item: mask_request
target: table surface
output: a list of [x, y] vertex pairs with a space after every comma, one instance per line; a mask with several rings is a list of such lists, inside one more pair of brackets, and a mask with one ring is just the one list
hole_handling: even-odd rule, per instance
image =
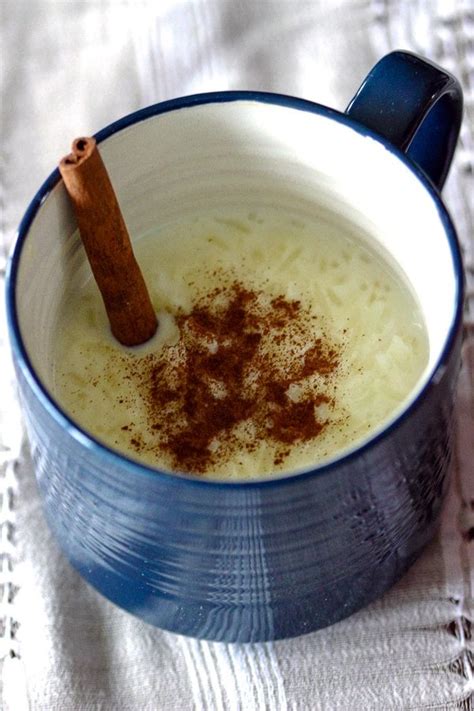
[[18, 406], [8, 354], [3, 302], [0, 311], [0, 656], [3, 660], [2, 685], [3, 707], [8, 711], [90, 709], [228, 710], [279, 709], [469, 709], [474, 706], [473, 645], [474, 458], [473, 195], [474, 52], [473, 47], [474, 7], [472, 0], [311, 0], [173, 0], [125, 2], [0, 0], [2, 47], [0, 202], [0, 277], [3, 281], [7, 254], [15, 238], [15, 229], [30, 199], [76, 135], [89, 135], [117, 118], [146, 105], [175, 96], [219, 89], [257, 89], [291, 94], [343, 109], [372, 65], [386, 52], [402, 47], [423, 54], [455, 73], [464, 86], [466, 111], [459, 147], [443, 195], [458, 229], [464, 252], [469, 291], [464, 352], [457, 411], [457, 438], [451, 486], [437, 536], [402, 580], [378, 602], [336, 625], [301, 638], [266, 644], [228, 645], [186, 639], [147, 626], [102, 599], [66, 564], [44, 522]]

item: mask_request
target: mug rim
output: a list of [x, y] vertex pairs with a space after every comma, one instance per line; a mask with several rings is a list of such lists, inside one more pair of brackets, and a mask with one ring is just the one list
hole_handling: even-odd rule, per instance
[[61, 179], [58, 167], [48, 176], [30, 202], [19, 225], [6, 270], [6, 299], [7, 321], [13, 358], [36, 397], [56, 423], [92, 454], [98, 454], [102, 461], [109, 459], [116, 473], [119, 469], [142, 476], [165, 477], [171, 483], [222, 488], [235, 487], [242, 489], [288, 485], [309, 477], [328, 475], [342, 465], [347, 465], [356, 457], [362, 456], [397, 429], [422, 401], [440, 369], [444, 368], [462, 320], [464, 277], [460, 248], [454, 224], [438, 190], [418, 165], [386, 138], [338, 110], [304, 99], [283, 94], [249, 90], [235, 90], [193, 94], [156, 103], [128, 114], [109, 124], [93, 135], [98, 144], [121, 130], [164, 113], [209, 104], [243, 101], [263, 103], [321, 115], [379, 143], [406, 166], [428, 192], [435, 205], [450, 249], [455, 279], [455, 310], [440, 354], [426, 382], [413, 400], [391, 421], [377, 433], [325, 463], [311, 465], [276, 477], [233, 480], [202, 478], [186, 473], [153, 468], [109, 447], [82, 428], [64, 411], [41, 381], [29, 357], [21, 335], [15, 295], [18, 270], [23, 249], [30, 228], [40, 208]]

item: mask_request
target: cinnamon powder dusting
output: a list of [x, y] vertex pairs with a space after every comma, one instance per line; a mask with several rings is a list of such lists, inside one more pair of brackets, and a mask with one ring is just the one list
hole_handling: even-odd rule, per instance
[[198, 299], [189, 313], [180, 313], [175, 317], [179, 335], [177, 343], [135, 361], [128, 372], [135, 378], [146, 406], [149, 429], [148, 438], [139, 438], [130, 423], [130, 445], [138, 452], [151, 449], [165, 456], [176, 470], [197, 474], [224, 469], [226, 461], [241, 451], [254, 452], [263, 441], [272, 447], [275, 467], [283, 464], [292, 446], [316, 438], [330, 424], [329, 416], [335, 405], [335, 376], [340, 360], [340, 348], [330, 342], [315, 324], [315, 317], [300, 302], [280, 295], [273, 298], [260, 291], [247, 288], [238, 280], [208, 292]]

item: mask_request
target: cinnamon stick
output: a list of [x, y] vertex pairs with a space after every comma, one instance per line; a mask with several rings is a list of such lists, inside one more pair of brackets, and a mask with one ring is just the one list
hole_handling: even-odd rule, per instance
[[112, 185], [94, 138], [84, 137], [74, 140], [71, 153], [60, 161], [59, 169], [72, 202], [82, 241], [96, 281], [102, 295], [113, 335], [122, 345], [133, 346], [146, 342], [153, 336], [159, 325], [139, 266], [135, 258], [127, 229]]

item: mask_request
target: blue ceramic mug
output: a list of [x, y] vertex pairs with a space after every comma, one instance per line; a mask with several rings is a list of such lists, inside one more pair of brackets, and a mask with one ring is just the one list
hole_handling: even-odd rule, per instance
[[340, 620], [384, 593], [404, 572], [434, 534], [447, 481], [453, 433], [452, 410], [460, 357], [463, 286], [461, 260], [455, 230], [439, 194], [449, 168], [461, 122], [462, 98], [458, 82], [445, 71], [414, 55], [398, 51], [380, 60], [344, 113], [292, 97], [254, 92], [227, 92], [192, 96], [154, 105], [122, 119], [99, 132], [97, 139], [132, 235], [139, 235], [193, 207], [235, 204], [321, 205], [332, 216], [373, 232], [406, 274], [418, 298], [427, 326], [430, 349], [429, 367], [412, 392], [408, 403], [363, 443], [332, 462], [273, 479], [232, 482], [209, 481], [153, 470], [110, 450], [70, 420], [52, 394], [51, 362], [58, 308], [83, 257], [71, 208], [57, 170], [48, 178], [26, 211], [8, 270], [7, 303], [11, 343], [35, 469], [48, 521], [68, 559], [87, 581], [113, 602], [158, 627], [196, 637], [226, 641], [272, 640], [309, 632]]

